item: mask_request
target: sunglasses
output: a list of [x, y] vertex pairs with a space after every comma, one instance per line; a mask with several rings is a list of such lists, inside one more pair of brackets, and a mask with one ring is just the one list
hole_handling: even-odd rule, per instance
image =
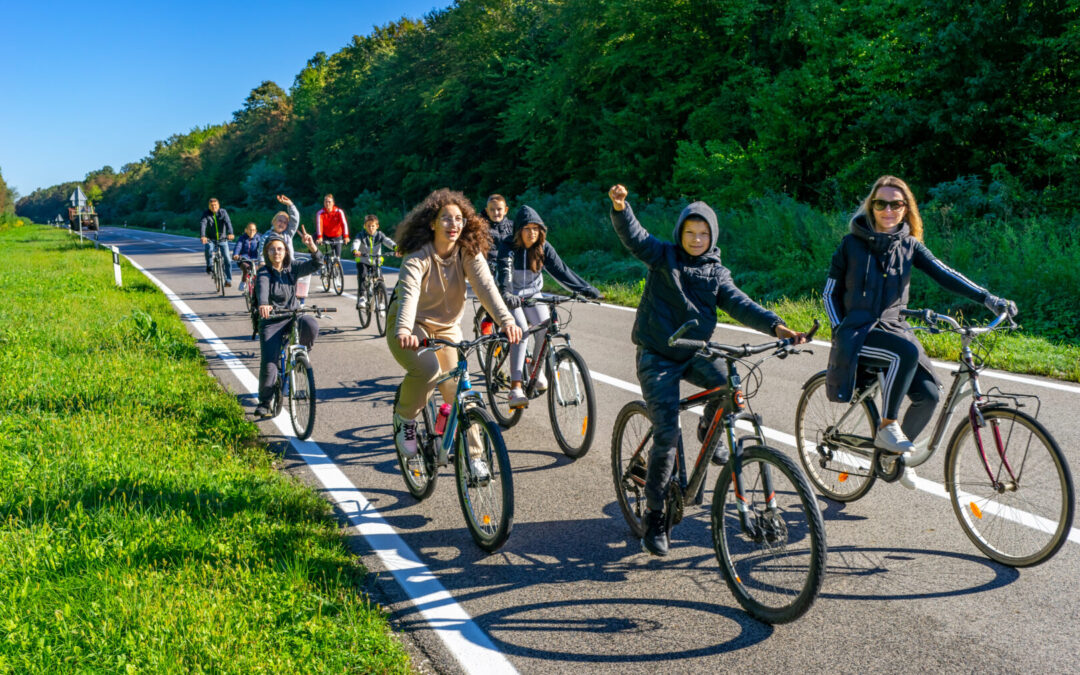
[[894, 211], [899, 211], [906, 208], [906, 202], [901, 200], [889, 201], [879, 199], [875, 199], [870, 202], [875, 211], [883, 211], [887, 209]]

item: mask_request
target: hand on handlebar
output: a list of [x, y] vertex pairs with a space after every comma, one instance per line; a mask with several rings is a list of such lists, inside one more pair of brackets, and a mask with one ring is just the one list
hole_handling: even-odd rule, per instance
[[506, 335], [507, 339], [510, 344], [516, 344], [520, 342], [522, 338], [522, 329], [515, 323], [503, 327], [502, 332]]
[[1000, 297], [989, 294], [987, 294], [984, 300], [984, 306], [996, 315], [998, 314], [1007, 313], [1010, 318], [1015, 317], [1018, 312], [1018, 308], [1013, 301]]
[[258, 310], [259, 314], [262, 319], [268, 319], [274, 308], [270, 305], [259, 305]]
[[411, 334], [398, 337], [399, 344], [402, 349], [413, 351], [417, 351], [420, 347], [420, 340], [416, 335]]
[[797, 332], [792, 330], [783, 324], [779, 324], [775, 330], [776, 337], [783, 339], [791, 339], [793, 344], [802, 344], [808, 342], [808, 339], [805, 333]]

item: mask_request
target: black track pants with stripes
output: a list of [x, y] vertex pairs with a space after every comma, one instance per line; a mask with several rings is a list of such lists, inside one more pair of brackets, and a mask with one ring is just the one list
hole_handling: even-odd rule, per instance
[[908, 439], [915, 439], [931, 419], [941, 394], [932, 375], [921, 368], [918, 362], [919, 353], [916, 346], [902, 337], [876, 328], [870, 332], [859, 354], [859, 363], [884, 368], [884, 419], [897, 419], [903, 397], [907, 395], [912, 402], [900, 426]]

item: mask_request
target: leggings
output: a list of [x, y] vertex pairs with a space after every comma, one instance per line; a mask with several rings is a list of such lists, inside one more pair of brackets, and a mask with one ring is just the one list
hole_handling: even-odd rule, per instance
[[[548, 306], [543, 303], [531, 306], [524, 306], [516, 308], [512, 312], [517, 324], [524, 332], [532, 325], [536, 325], [545, 321], [550, 317], [550, 311]], [[510, 372], [512, 381], [518, 381], [523, 379], [523, 368], [526, 356], [526, 341], [524, 339], [517, 344], [510, 346]], [[544, 335], [543, 331], [539, 331], [533, 335], [534, 345], [533, 352], [534, 358], [538, 358]]]
[[[290, 318], [273, 320], [263, 320], [259, 329], [261, 354], [259, 392], [259, 405], [269, 404], [278, 376], [278, 364], [283, 342], [287, 339], [291, 322]], [[320, 328], [315, 318], [309, 315], [300, 315], [297, 320], [299, 321], [299, 343], [311, 350]]]
[[911, 404], [900, 426], [908, 439], [915, 439], [930, 421], [940, 397], [939, 389], [932, 375], [919, 365], [919, 350], [915, 345], [902, 337], [876, 328], [870, 332], [859, 354], [859, 363], [884, 368], [884, 419], [897, 419], [902, 400], [905, 395], [911, 400]]
[[343, 238], [338, 237], [336, 238], [324, 238], [324, 240], [329, 246], [336, 256], [340, 259], [343, 242]]

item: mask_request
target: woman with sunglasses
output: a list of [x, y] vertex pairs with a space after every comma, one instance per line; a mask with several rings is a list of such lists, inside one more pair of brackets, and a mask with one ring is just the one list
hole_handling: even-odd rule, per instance
[[[931, 418], [939, 398], [941, 386], [922, 347], [899, 312], [907, 306], [912, 267], [923, 271], [946, 290], [983, 304], [996, 314], [1005, 311], [1015, 316], [1016, 304], [995, 296], [935, 258], [923, 242], [923, 225], [915, 199], [907, 184], [895, 176], [880, 176], [850, 222], [850, 233], [846, 235], [833, 255], [823, 297], [833, 336], [827, 378], [827, 396], [833, 402], [849, 402], [853, 396], [859, 364], [885, 367], [884, 408], [874, 446], [893, 454], [905, 454], [915, 449], [911, 441], [923, 430]], [[907, 488], [915, 489], [914, 471], [908, 466], [899, 481]], [[897, 420], [900, 405], [905, 394], [912, 402], [900, 425]]]

